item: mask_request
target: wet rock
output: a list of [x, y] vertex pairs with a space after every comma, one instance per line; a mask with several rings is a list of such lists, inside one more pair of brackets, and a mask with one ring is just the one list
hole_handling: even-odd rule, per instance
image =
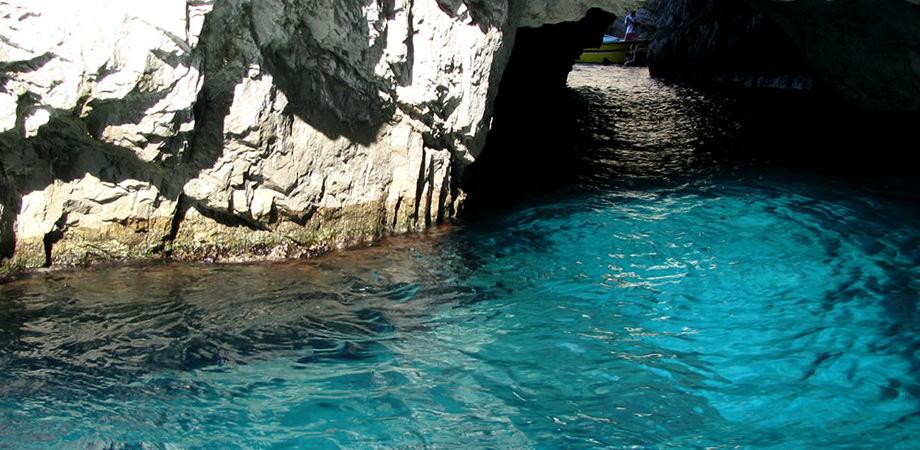
[[779, 2], [763, 0], [752, 0], [753, 4], [776, 23], [796, 45], [804, 59], [820, 81], [853, 106], [871, 111], [920, 113], [920, 0], [851, 0], [831, 2], [816, 0], [801, 0], [790, 2]]
[[654, 17], [657, 31], [650, 49], [649, 64], [651, 74], [655, 77], [710, 82], [720, 82], [760, 88], [809, 89], [814, 85], [813, 76], [794, 44], [777, 24], [748, 2], [717, 0], [653, 0], [646, 6], [650, 16]]
[[892, 112], [920, 112], [920, 4], [915, 0], [848, 0], [844, 1], [802, 0], [789, 1], [755, 0], [740, 2], [725, 0], [651, 0], [647, 7], [655, 18], [658, 31], [650, 50], [650, 69], [654, 75], [667, 78], [731, 82], [748, 86], [790, 89], [809, 89], [816, 86], [826, 90], [856, 109]]

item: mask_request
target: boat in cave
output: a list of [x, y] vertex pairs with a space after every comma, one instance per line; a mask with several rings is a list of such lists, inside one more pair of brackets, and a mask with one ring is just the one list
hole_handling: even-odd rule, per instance
[[615, 36], [605, 35], [601, 45], [595, 48], [585, 48], [583, 52], [576, 62], [580, 63], [609, 64], [621, 64], [631, 62], [644, 60], [644, 56], [647, 51], [651, 40], [636, 40], [626, 41]]

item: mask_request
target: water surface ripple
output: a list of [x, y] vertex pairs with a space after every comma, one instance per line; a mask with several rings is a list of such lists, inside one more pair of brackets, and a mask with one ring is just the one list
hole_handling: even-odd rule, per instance
[[724, 142], [744, 126], [720, 112], [720, 100], [690, 89], [657, 84], [634, 70], [579, 67], [570, 82], [594, 106], [584, 128], [591, 137], [584, 159], [593, 170], [571, 189], [465, 225], [302, 262], [277, 264], [136, 266], [41, 274], [0, 287], [0, 448], [683, 448], [706, 447], [796, 448], [834, 447], [917, 448], [920, 434], [920, 220], [916, 201], [825, 177], [723, 162]]

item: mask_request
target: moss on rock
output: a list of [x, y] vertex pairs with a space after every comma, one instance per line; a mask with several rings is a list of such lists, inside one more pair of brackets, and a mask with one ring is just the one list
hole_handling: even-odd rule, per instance
[[168, 245], [172, 258], [184, 260], [235, 261], [308, 257], [337, 248], [342, 248], [370, 242], [380, 237], [385, 231], [385, 211], [380, 201], [336, 208], [320, 208], [305, 223], [298, 223], [288, 220], [281, 220], [270, 228], [259, 229], [248, 226], [223, 224], [192, 209], [181, 223], [175, 239]]

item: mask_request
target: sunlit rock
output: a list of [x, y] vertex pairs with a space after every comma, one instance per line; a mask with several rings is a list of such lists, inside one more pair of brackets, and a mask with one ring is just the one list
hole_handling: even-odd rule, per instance
[[618, 12], [625, 1], [530, 2], [438, 0], [353, 1], [349, 0], [166, 0], [157, 2], [98, 0], [77, 2], [12, 0], [0, 4], [0, 83], [0, 140], [1, 196], [0, 255], [8, 264], [30, 267], [152, 257], [227, 259], [299, 256], [371, 240], [387, 233], [420, 229], [452, 218], [462, 195], [456, 178], [481, 150], [489, 125], [497, 88], [518, 28], [575, 20], [596, 5]]

